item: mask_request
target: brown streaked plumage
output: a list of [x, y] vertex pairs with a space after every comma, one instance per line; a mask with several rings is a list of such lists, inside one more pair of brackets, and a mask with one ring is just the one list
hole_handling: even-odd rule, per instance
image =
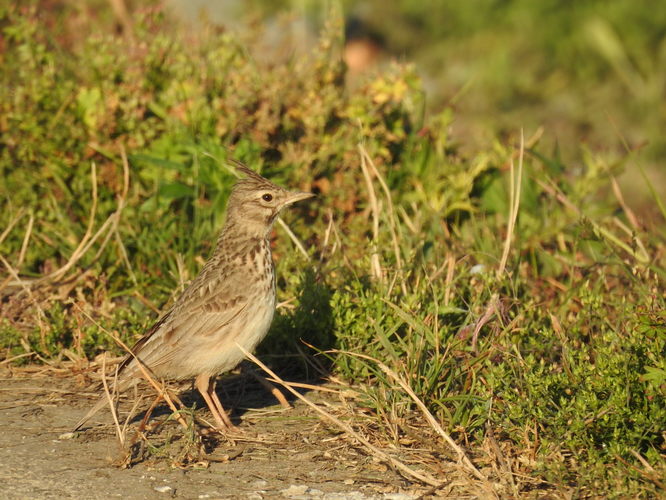
[[[272, 183], [238, 162], [235, 167], [246, 176], [235, 184], [228, 202], [226, 222], [217, 241], [213, 254], [196, 277], [174, 304], [131, 349], [134, 356], [128, 355], [118, 369], [118, 390], [123, 391], [137, 382], [142, 376], [136, 357], [158, 378], [177, 380], [195, 378], [195, 385], [204, 398], [220, 429], [232, 426], [216, 394], [214, 377], [235, 367], [244, 357], [237, 343], [250, 352], [265, 337], [273, 317], [275, 306], [275, 277], [269, 241], [270, 232], [276, 217], [283, 208], [295, 202], [312, 197], [312, 193], [290, 192]], [[102, 397], [97, 403], [77, 424], [74, 430], [78, 430], [107, 403]]]

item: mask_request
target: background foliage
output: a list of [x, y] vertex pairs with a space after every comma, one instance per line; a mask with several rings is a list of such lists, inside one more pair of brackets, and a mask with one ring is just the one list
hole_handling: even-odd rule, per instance
[[[550, 485], [579, 494], [654, 495], [665, 481], [666, 314], [664, 288], [666, 213], [656, 187], [647, 182], [655, 222], [648, 225], [627, 205], [615, 180], [631, 157], [612, 160], [592, 147], [567, 144], [577, 159], [570, 164], [536, 135], [527, 138], [524, 159], [517, 151], [516, 134], [463, 154], [449, 136], [455, 112], [450, 106], [424, 117], [424, 87], [413, 66], [395, 63], [346, 86], [341, 17], [330, 13], [315, 48], [307, 56], [262, 63], [231, 33], [205, 22], [195, 34], [155, 7], [135, 11], [131, 32], [119, 37], [107, 12], [92, 18], [86, 10], [69, 6], [46, 12], [35, 4], [1, 6], [0, 183], [3, 269], [0, 338], [6, 357], [54, 359], [91, 357], [114, 345], [81, 311], [129, 341], [137, 337], [195, 274], [210, 251], [234, 177], [224, 163], [232, 155], [283, 185], [319, 193], [319, 200], [284, 214], [290, 228], [306, 243], [307, 260], [279, 227], [275, 243], [280, 299], [285, 302], [262, 349], [275, 367], [303, 348], [301, 339], [328, 353], [332, 369], [360, 389], [374, 426], [396, 445], [408, 434], [415, 415], [413, 403], [368, 356], [388, 366], [409, 384], [443, 425], [480, 460], [490, 435], [496, 436], [520, 473], [537, 481], [523, 490]], [[581, 48], [558, 40], [566, 18], [580, 12], [573, 8], [553, 11], [538, 40], [546, 54], [541, 71], [565, 72], [566, 83], [587, 92], [600, 88], [610, 71], [603, 63], [582, 70], [569, 59]], [[428, 19], [415, 4], [405, 2], [400, 18], [434, 31], [440, 15], [459, 36], [488, 37], [488, 22], [455, 3]], [[534, 9], [529, 2], [495, 4], [499, 33], [514, 41], [540, 30], [536, 25], [517, 35], [514, 29]], [[533, 80], [515, 82], [507, 70], [493, 73], [513, 101], [540, 86]], [[627, 29], [627, 47], [641, 47], [659, 31]], [[514, 227], [510, 214], [518, 192], [521, 200]], [[36, 280], [17, 287], [13, 273]], [[592, 13], [600, 6], [590, 1], [577, 8]], [[664, 118], [658, 105], [645, 123]], [[508, 240], [510, 251], [505, 262], [502, 252]]]

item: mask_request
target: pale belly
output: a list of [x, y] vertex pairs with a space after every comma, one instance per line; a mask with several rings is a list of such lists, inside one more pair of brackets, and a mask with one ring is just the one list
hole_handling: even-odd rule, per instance
[[253, 352], [256, 346], [265, 338], [271, 325], [275, 310], [275, 301], [273, 297], [268, 307], [256, 308], [261, 310], [248, 314], [248, 320], [243, 331], [227, 342], [223, 342], [225, 347], [216, 354], [211, 355], [207, 361], [205, 370], [201, 370], [201, 372], [206, 372], [212, 375], [218, 375], [234, 368], [246, 357], [242, 350], [238, 348], [238, 344], [246, 351]]
[[243, 321], [234, 322], [233, 327], [226, 325], [220, 331], [204, 336], [194, 336], [189, 339], [187, 348], [183, 349], [183, 354], [189, 353], [166, 369], [162, 375], [166, 378], [176, 378], [181, 379], [195, 377], [203, 373], [213, 376], [232, 370], [245, 358], [245, 354], [238, 346], [249, 352], [253, 351], [257, 345], [267, 334], [273, 318], [275, 309], [275, 296], [271, 295], [263, 304], [256, 303], [248, 305], [248, 309], [243, 311]]

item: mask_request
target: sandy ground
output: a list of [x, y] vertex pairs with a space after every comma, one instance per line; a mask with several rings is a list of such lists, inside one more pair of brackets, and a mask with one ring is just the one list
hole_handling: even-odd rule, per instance
[[[116, 497], [134, 499], [173, 498], [197, 499], [208, 498], [316, 498], [331, 499], [354, 498], [384, 498], [401, 499], [416, 498], [420, 491], [376, 460], [356, 448], [346, 437], [322, 422], [309, 407], [296, 400], [294, 409], [285, 410], [271, 400], [258, 386], [253, 389], [245, 388], [241, 396], [230, 400], [218, 389], [224, 403], [235, 408], [233, 418], [244, 435], [233, 442], [215, 435], [206, 438], [208, 454], [198, 463], [176, 466], [178, 451], [184, 441], [182, 429], [173, 422], [163, 425], [148, 437], [148, 444], [160, 446], [171, 436], [172, 445], [162, 446], [162, 453], [143, 454], [129, 469], [116, 465], [125, 455], [119, 445], [110, 413], [106, 410], [91, 422], [91, 427], [73, 435], [67, 432], [94, 402], [94, 395], [71, 378], [34, 374], [27, 376], [0, 372], [0, 486], [0, 498], [30, 498], [38, 499], [63, 498], [103, 499]], [[324, 393], [311, 392], [308, 397], [326, 404]], [[162, 422], [169, 413], [158, 410], [151, 422]], [[134, 421], [127, 436], [135, 435], [140, 422]], [[209, 417], [207, 409], [197, 410], [197, 416]], [[202, 401], [190, 395], [191, 401], [202, 407]]]

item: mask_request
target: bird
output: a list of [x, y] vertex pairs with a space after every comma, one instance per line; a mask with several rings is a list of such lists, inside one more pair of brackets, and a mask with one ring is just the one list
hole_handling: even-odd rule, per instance
[[[167, 311], [133, 346], [116, 371], [116, 387], [121, 393], [137, 383], [142, 377], [142, 365], [157, 379], [179, 380], [194, 379], [194, 386], [199, 391], [213, 416], [219, 430], [234, 428], [215, 391], [217, 376], [236, 367], [245, 357], [239, 345], [250, 353], [266, 335], [273, 319], [276, 302], [276, 279], [269, 238], [275, 221], [282, 209], [297, 202], [313, 197], [313, 193], [287, 190], [273, 183], [236, 160], [231, 161], [243, 177], [233, 186], [227, 203], [226, 220], [217, 240], [214, 251], [197, 276]], [[108, 402], [103, 396], [76, 425], [73, 431], [77, 431]]]

